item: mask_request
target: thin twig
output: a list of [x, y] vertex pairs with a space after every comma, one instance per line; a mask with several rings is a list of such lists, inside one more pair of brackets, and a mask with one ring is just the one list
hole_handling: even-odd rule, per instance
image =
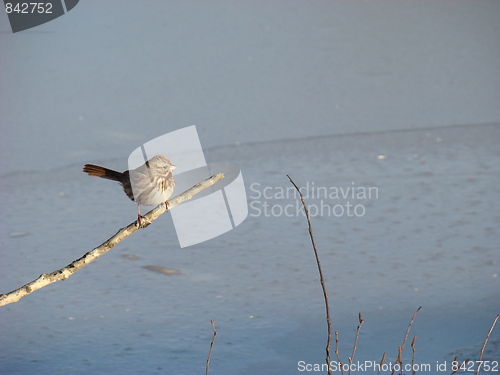
[[339, 338], [338, 331], [335, 331], [335, 353], [337, 357], [337, 363], [341, 370], [341, 374], [344, 375], [343, 368], [343, 364], [340, 357], [339, 350]]
[[[399, 344], [398, 347], [398, 354], [397, 358], [395, 362], [395, 364], [399, 364], [400, 371], [400, 375], [402, 375], [402, 348]], [[394, 374], [396, 370], [396, 366], [394, 366], [392, 370], [391, 375], [393, 375]]]
[[416, 316], [421, 308], [421, 305], [415, 312], [412, 317], [408, 326], [404, 339], [403, 343], [401, 347], [401, 351], [403, 351], [405, 347], [408, 337], [411, 327], [416, 317]]
[[500, 314], [497, 314], [488, 332], [480, 352], [479, 360], [478, 363], [480, 364], [477, 369], [475, 373], [475, 375], [478, 375], [482, 362], [484, 351], [485, 349], [490, 336], [500, 316]]
[[357, 349], [357, 344], [361, 327], [364, 321], [364, 320], [362, 317], [361, 313], [359, 313], [359, 324], [357, 327], [352, 353], [350, 358], [349, 359], [350, 367], [349, 365], [349, 370], [348, 374], [350, 375], [352, 366], [351, 366], [353, 362], [355, 353]]
[[[456, 366], [452, 373], [449, 375], [454, 375], [456, 373], [461, 369], [465, 368], [465, 366], [470, 360], [471, 359], [466, 359], [468, 360], [463, 361], [461, 365], [460, 366]], [[455, 356], [453, 361], [452, 362], [452, 369], [454, 363], [458, 363], [457, 360], [458, 360], [458, 356]]]
[[[453, 364], [457, 362], [458, 358], [458, 356], [455, 356], [452, 362], [452, 367], [453, 365]], [[451, 375], [455, 374], [458, 370], [458, 367], [457, 369], [453, 371], [450, 375]]]
[[330, 308], [329, 310], [328, 296], [325, 285], [321, 266], [317, 249], [314, 239], [312, 229], [309, 212], [308, 210], [302, 194], [300, 190], [289, 175], [287, 175], [290, 181], [298, 192], [299, 193], [304, 210], [305, 211], [308, 224], [308, 228], [311, 241], [315, 255], [320, 278], [320, 282], [322, 287], [325, 303], [326, 312], [327, 328], [328, 335], [326, 349], [326, 361], [328, 370], [328, 374], [331, 375], [330, 360], [331, 331]]
[[208, 357], [206, 363], [206, 375], [210, 374], [209, 373], [209, 366], [211, 358], [213, 346], [217, 335], [217, 332], [214, 324], [214, 320], [211, 320], [210, 322], [212, 326], [213, 331], [213, 335], [212, 340], [210, 346]]
[[[126, 227], [120, 229], [117, 233], [100, 245], [66, 266], [51, 273], [47, 273], [41, 274], [38, 278], [23, 286], [6, 294], [0, 294], [0, 307], [18, 301], [25, 296], [52, 283], [66, 279], [74, 273], [110, 250], [127, 237], [139, 229], [135, 221]], [[222, 172], [203, 181], [168, 201], [168, 208], [167, 210], [164, 203], [160, 204], [145, 215], [142, 220], [143, 224], [142, 228], [147, 227], [154, 220], [167, 211], [185, 201], [189, 200], [196, 194], [208, 187], [213, 185], [225, 177]]]
[[421, 308], [421, 305], [414, 313], [411, 319], [409, 324], [404, 338], [403, 343], [400, 347], [398, 345], [398, 358], [396, 362], [400, 361], [399, 362], [401, 371], [400, 372], [402, 375], [403, 361], [403, 353], [408, 337], [411, 327], [416, 317], [416, 316]]
[[[453, 368], [453, 364], [457, 362], [458, 358], [458, 356], [455, 356], [452, 362], [451, 361], [452, 365], [452, 370]], [[449, 375], [454, 375], [458, 370], [458, 368], [455, 369], [457, 370], [453, 370], [453, 372]]]
[[412, 353], [412, 374], [414, 375], [416, 374], [415, 365], [415, 359], [416, 349], [415, 344], [417, 336], [414, 336], [414, 337], [411, 343]]
[[378, 371], [378, 375], [380, 375], [380, 372], [383, 365], [385, 361], [386, 356], [386, 352], [384, 352], [380, 362]]

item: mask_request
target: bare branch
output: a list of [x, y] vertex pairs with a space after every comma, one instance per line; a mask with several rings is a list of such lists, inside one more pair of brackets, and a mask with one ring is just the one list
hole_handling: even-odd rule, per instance
[[379, 364], [378, 375], [380, 375], [380, 371], [385, 361], [386, 355], [385, 351], [382, 356], [381, 360]]
[[364, 320], [361, 313], [360, 312], [358, 317], [359, 319], [359, 324], [357, 327], [356, 333], [355, 335], [355, 339], [351, 356], [349, 359], [350, 365], [348, 374], [350, 375], [351, 371], [351, 366], [353, 362], [355, 353], [357, 349], [357, 345], [360, 331], [362, 325], [364, 321]]
[[[466, 366], [469, 361], [470, 363], [470, 359], [466, 359], [468, 360], [463, 361], [461, 365], [455, 367], [456, 369], [449, 375], [453, 375]], [[452, 364], [457, 363], [458, 363], [458, 356], [455, 356], [453, 362], [452, 360]], [[452, 367], [453, 369], [453, 366]]]
[[338, 331], [335, 331], [335, 344], [336, 342], [335, 349], [335, 353], [337, 357], [338, 364], [341, 370], [341, 374], [344, 375], [343, 366], [343, 364], [340, 357], [339, 348], [339, 335]]
[[329, 310], [328, 296], [325, 285], [321, 266], [317, 249], [314, 239], [312, 229], [309, 212], [304, 200], [303, 196], [300, 190], [289, 175], [287, 175], [290, 181], [298, 192], [299, 193], [304, 210], [305, 211], [308, 224], [308, 228], [311, 241], [315, 255], [320, 278], [320, 282], [322, 287], [325, 303], [326, 311], [327, 329], [328, 335], [326, 349], [326, 361], [328, 370], [328, 374], [331, 375], [330, 360], [331, 331], [330, 308]]
[[206, 363], [206, 375], [210, 374], [209, 373], [209, 366], [211, 358], [212, 351], [217, 334], [217, 332], [214, 324], [214, 320], [211, 320], [210, 322], [212, 326], [213, 332], [213, 337], [210, 346], [208, 357]]
[[421, 305], [415, 312], [412, 317], [408, 326], [404, 339], [403, 343], [401, 347], [401, 352], [404, 350], [408, 337], [411, 327], [417, 315], [421, 308]]
[[412, 375], [415, 375], [416, 373], [415, 367], [415, 363], [416, 345], [415, 347], [416, 337], [418, 336], [414, 336], [412, 342], [411, 341], [412, 355]]
[[403, 342], [401, 346], [398, 346], [398, 357], [395, 363], [399, 363], [401, 369], [400, 373], [402, 374], [403, 362], [403, 353], [408, 337], [411, 327], [417, 315], [421, 308], [421, 305], [414, 313], [411, 319], [406, 332]]
[[[482, 364], [483, 354], [490, 336], [500, 316], [500, 314], [497, 314], [488, 332], [480, 352], [480, 355], [478, 363], [481, 364]], [[480, 370], [480, 366], [482, 365], [479, 365], [475, 373], [475, 375], [478, 375]]]
[[[47, 273], [41, 274], [38, 278], [23, 286], [6, 294], [0, 294], [0, 307], [18, 301], [25, 296], [52, 283], [66, 279], [74, 273], [110, 250], [123, 240], [139, 229], [140, 229], [135, 222], [121, 229], [114, 235], [103, 243], [68, 265], [51, 273]], [[148, 227], [153, 220], [157, 219], [160, 215], [183, 202], [189, 200], [196, 194], [208, 187], [213, 185], [225, 177], [222, 172], [203, 181], [168, 201], [168, 210], [165, 206], [165, 202], [159, 205], [146, 214], [142, 220], [143, 223], [142, 228]]]

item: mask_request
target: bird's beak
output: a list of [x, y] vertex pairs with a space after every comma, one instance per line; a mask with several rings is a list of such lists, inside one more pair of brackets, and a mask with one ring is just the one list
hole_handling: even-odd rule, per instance
[[173, 170], [177, 168], [175, 165], [172, 165], [170, 169]]

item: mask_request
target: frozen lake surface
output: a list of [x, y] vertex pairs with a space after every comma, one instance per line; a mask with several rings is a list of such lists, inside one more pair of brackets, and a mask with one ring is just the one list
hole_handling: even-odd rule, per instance
[[[298, 364], [323, 364], [326, 333], [323, 297], [305, 220], [286, 173], [304, 189], [330, 298], [333, 330], [339, 331], [340, 356], [345, 362], [351, 353], [360, 311], [364, 318], [355, 359], [378, 363], [383, 353], [394, 362], [412, 314], [422, 305], [409, 336], [417, 335], [416, 363], [432, 366], [428, 374], [450, 374], [452, 357], [476, 359], [487, 332], [500, 308], [499, 200], [500, 196], [500, 49], [500, 2], [483, 0], [310, 2], [290, 0], [225, 2], [115, 1], [84, 1], [56, 20], [19, 33], [11, 33], [6, 12], [0, 12], [1, 133], [0, 142], [0, 293], [5, 293], [77, 259], [134, 220], [136, 209], [116, 183], [86, 177], [81, 168], [87, 162], [125, 171], [129, 154], [140, 145], [166, 133], [195, 124], [208, 162], [231, 162], [241, 168], [248, 198], [249, 217], [232, 232], [195, 246], [181, 249], [168, 213], [65, 281], [52, 284], [0, 310], [0, 374], [204, 374], [214, 318], [218, 332], [211, 363], [211, 374], [303, 374]], [[483, 359], [500, 359], [500, 330], [497, 325]], [[404, 359], [409, 362], [412, 354], [408, 342]]]
[[[451, 361], [455, 355], [475, 358], [500, 305], [498, 236], [499, 158], [499, 125], [483, 125], [420, 130], [357, 134], [228, 146], [206, 150], [208, 162], [231, 161], [242, 168], [250, 206], [249, 217], [236, 229], [218, 238], [180, 250], [169, 214], [129, 238], [66, 281], [53, 284], [1, 310], [2, 323], [0, 372], [15, 374], [100, 373], [143, 374], [203, 372], [212, 332], [209, 321], [214, 318], [218, 332], [211, 365], [212, 373], [269, 374], [299, 373], [297, 362], [323, 363], [326, 334], [323, 299], [304, 216], [288, 209], [288, 215], [277, 215], [296, 202], [293, 196], [280, 196], [290, 186], [284, 174], [290, 174], [299, 186], [321, 188], [376, 187], [378, 196], [308, 198], [309, 208], [351, 204], [364, 207], [364, 216], [315, 215], [312, 222], [330, 297], [334, 330], [339, 330], [342, 360], [350, 356], [359, 311], [366, 320], [361, 331], [356, 359], [379, 362], [384, 351], [393, 362], [413, 312], [422, 305], [409, 337], [417, 336], [417, 364]], [[90, 179], [81, 172], [81, 164], [72, 164], [55, 171], [9, 173], [1, 181], [1, 198], [10, 214], [2, 218], [2, 290], [11, 290], [45, 272], [53, 271], [76, 259], [133, 220], [135, 209], [115, 183]], [[500, 357], [498, 329], [492, 336], [484, 359], [494, 360]], [[175, 269], [181, 273], [168, 276], [143, 268], [152, 265]], [[125, 160], [103, 160], [104, 165], [125, 169]], [[265, 203], [272, 207], [266, 217], [263, 210]], [[412, 354], [408, 344], [405, 359]], [[33, 189], [34, 179], [40, 188]]]

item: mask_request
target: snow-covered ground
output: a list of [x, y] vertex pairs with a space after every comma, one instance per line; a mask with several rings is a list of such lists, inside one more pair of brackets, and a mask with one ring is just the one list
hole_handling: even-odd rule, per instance
[[[333, 330], [339, 331], [341, 360], [350, 357], [360, 311], [364, 319], [355, 360], [379, 362], [383, 353], [393, 362], [413, 313], [421, 305], [409, 338], [416, 334], [416, 363], [432, 366], [430, 373], [450, 374], [452, 357], [475, 359], [495, 315], [500, 312], [500, 208], [500, 128], [498, 52], [498, 5], [489, 1], [472, 4], [466, 1], [350, 3], [264, 2], [254, 5], [219, 2], [212, 6], [195, 3], [143, 2], [151, 7], [134, 8], [135, 2], [82, 2], [62, 18], [24, 33], [9, 34], [5, 13], [0, 17], [1, 37], [2, 100], [0, 293], [7, 292], [80, 257], [135, 219], [135, 208], [116, 183], [87, 177], [81, 170], [84, 163], [95, 163], [124, 171], [129, 153], [144, 142], [178, 128], [196, 124], [208, 163], [230, 161], [242, 168], [250, 214], [240, 226], [222, 236], [181, 250], [168, 213], [65, 281], [52, 284], [0, 310], [0, 374], [203, 374], [212, 333], [210, 320], [214, 318], [218, 333], [210, 366], [212, 374], [302, 374], [300, 364], [323, 364], [326, 339], [324, 303], [306, 222], [286, 174], [304, 189], [330, 298]], [[484, 360], [500, 359], [499, 327], [491, 335]], [[166, 276], [146, 266], [159, 266], [179, 271]], [[408, 342], [404, 361], [412, 359]], [[445, 372], [435, 368], [447, 361]]]

